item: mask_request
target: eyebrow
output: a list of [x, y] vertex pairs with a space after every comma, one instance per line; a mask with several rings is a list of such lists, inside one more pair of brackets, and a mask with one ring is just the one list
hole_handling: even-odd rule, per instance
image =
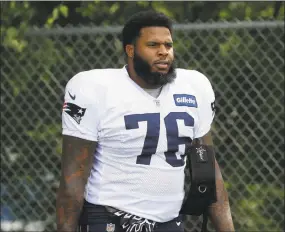
[[173, 42], [172, 41], [166, 42], [161, 42], [153, 41], [149, 40], [151, 41], [146, 41], [147, 44], [152, 43], [159, 44], [172, 45], [173, 45]]

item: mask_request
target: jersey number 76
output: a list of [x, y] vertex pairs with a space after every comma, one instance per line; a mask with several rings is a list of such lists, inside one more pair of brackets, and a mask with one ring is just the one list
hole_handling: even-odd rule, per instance
[[[145, 114], [138, 114], [126, 115], [124, 118], [125, 122], [125, 126], [127, 130], [139, 128], [139, 122], [143, 121], [147, 121], [147, 130], [141, 154], [137, 157], [136, 164], [150, 165], [151, 160], [151, 156], [156, 153], [159, 138], [160, 130], [160, 113], [147, 113]], [[181, 160], [177, 158], [176, 153], [179, 149], [179, 145], [183, 144], [186, 145], [192, 142], [191, 137], [179, 137], [178, 127], [177, 120], [183, 120], [185, 125], [185, 126], [194, 127], [194, 118], [186, 112], [171, 112], [164, 118], [164, 122], [166, 130], [167, 147], [167, 151], [164, 153], [166, 158], [166, 162], [174, 167], [184, 166], [184, 159], [185, 155], [181, 156]]]

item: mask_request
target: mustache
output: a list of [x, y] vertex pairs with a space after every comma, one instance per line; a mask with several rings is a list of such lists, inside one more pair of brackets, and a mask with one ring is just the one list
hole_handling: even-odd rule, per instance
[[[151, 63], [149, 63], [142, 57], [139, 54], [135, 53], [134, 60], [134, 68], [138, 76], [140, 76], [145, 82], [154, 87], [159, 87], [165, 85], [165, 84], [173, 82], [176, 77], [176, 64], [174, 60], [164, 59], [158, 59]], [[152, 70], [152, 66], [156, 64], [167, 64], [169, 69], [167, 73], [165, 73], [157, 71], [153, 72]]]

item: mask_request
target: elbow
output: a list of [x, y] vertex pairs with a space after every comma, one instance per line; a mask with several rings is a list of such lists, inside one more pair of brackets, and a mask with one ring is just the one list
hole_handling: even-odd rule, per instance
[[57, 192], [57, 201], [73, 200], [82, 201], [84, 197], [84, 192], [85, 188], [83, 187], [76, 187], [68, 185], [64, 185], [60, 184], [58, 189]]

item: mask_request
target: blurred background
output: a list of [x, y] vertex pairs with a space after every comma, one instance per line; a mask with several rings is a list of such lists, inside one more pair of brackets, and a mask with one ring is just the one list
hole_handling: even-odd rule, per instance
[[[72, 76], [81, 71], [98, 68], [120, 68], [125, 64], [120, 38], [120, 32], [126, 19], [134, 13], [151, 8], [164, 13], [175, 21], [174, 37], [177, 63], [181, 68], [196, 69], [208, 76], [215, 90], [217, 110], [213, 131], [217, 160], [219, 161], [229, 194], [234, 222], [237, 231], [282, 231], [284, 227], [284, 156], [284, 2], [162, 2], [156, 1], [110, 2], [93, 1], [79, 2], [23, 2], [7, 1], [1, 3], [1, 231], [55, 231], [55, 197], [59, 180], [61, 149], [61, 112], [65, 84]], [[201, 218], [187, 217], [186, 222], [186, 231], [200, 231]]]

